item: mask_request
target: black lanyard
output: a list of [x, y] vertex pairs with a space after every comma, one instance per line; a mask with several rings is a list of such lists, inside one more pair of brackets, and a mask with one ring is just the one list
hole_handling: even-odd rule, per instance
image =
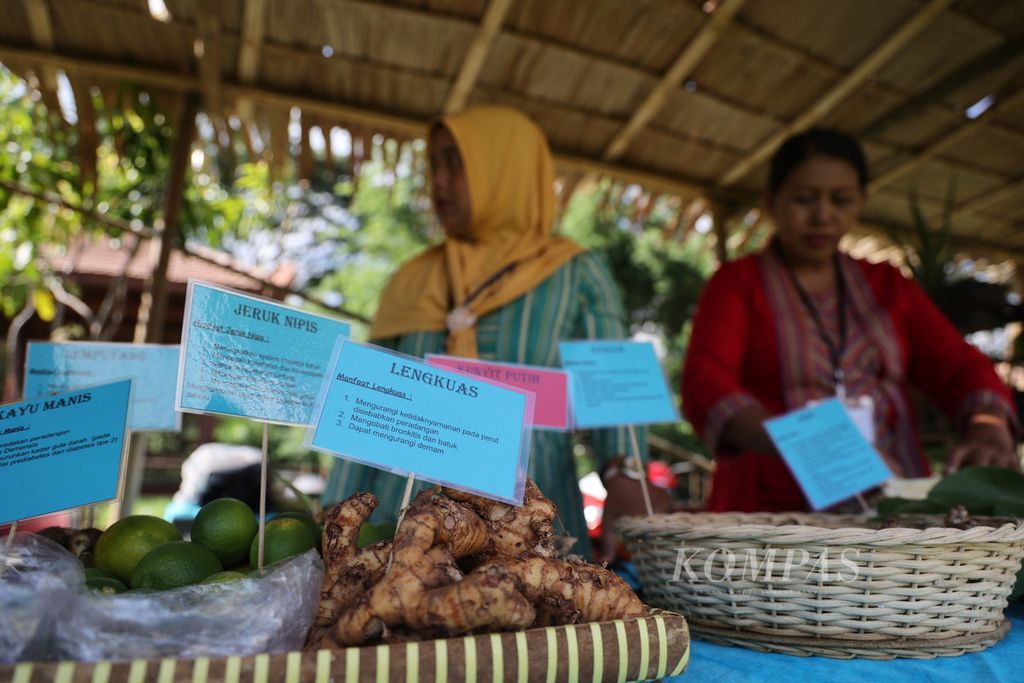
[[842, 357], [845, 350], [847, 338], [846, 303], [846, 285], [840, 268], [839, 255], [835, 256], [834, 265], [838, 303], [839, 327], [840, 332], [838, 343], [834, 342], [826, 330], [817, 308], [809, 295], [800, 283], [781, 246], [776, 242], [776, 250], [804, 306], [810, 315], [820, 337], [828, 348], [832, 364], [835, 386], [838, 391], [842, 387], [844, 376], [842, 365]]
[[[513, 271], [519, 265], [519, 261], [514, 261], [501, 268], [487, 279], [467, 296], [457, 307], [467, 307], [488, 288]], [[449, 306], [454, 307], [451, 289], [449, 289]]]

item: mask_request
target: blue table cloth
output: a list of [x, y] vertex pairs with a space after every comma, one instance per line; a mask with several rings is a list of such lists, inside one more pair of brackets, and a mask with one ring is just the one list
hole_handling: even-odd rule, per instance
[[954, 657], [941, 657], [930, 660], [897, 659], [884, 661], [863, 659], [841, 660], [819, 657], [799, 657], [770, 653], [762, 653], [738, 647], [729, 647], [693, 640], [690, 665], [682, 676], [664, 679], [672, 683], [695, 683], [703, 681], [718, 683], [741, 683], [745, 681], [826, 681], [830, 683], [856, 682], [885, 683], [892, 681], [903, 683], [931, 682], [938, 683], [963, 683], [971, 681], [999, 682], [1024, 681], [1024, 605], [1018, 602], [1007, 610], [1012, 626], [1003, 640], [985, 651]]

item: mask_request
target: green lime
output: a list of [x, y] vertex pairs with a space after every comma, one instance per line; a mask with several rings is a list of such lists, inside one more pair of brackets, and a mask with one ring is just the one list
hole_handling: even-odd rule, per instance
[[230, 567], [225, 571], [229, 571], [244, 574], [242, 575], [247, 575], [253, 572], [253, 567], [246, 563]]
[[316, 541], [317, 552], [321, 552], [323, 530], [321, 525], [314, 520], [311, 516], [297, 512], [284, 512], [275, 516], [274, 519], [279, 519], [286, 518], [297, 519], [303, 522], [310, 530], [313, 534]]
[[128, 583], [139, 561], [154, 548], [168, 542], [181, 540], [181, 534], [174, 525], [158, 517], [146, 515], [131, 515], [120, 520], [104, 531], [97, 541], [94, 553], [95, 566], [111, 575], [124, 583]]
[[114, 578], [105, 576], [95, 576], [87, 579], [85, 583], [87, 587], [101, 593], [108, 594], [112, 594], [121, 593], [127, 591], [128, 587], [123, 583]]
[[227, 570], [215, 573], [209, 576], [200, 583], [204, 584], [223, 583], [234, 581], [239, 579], [246, 578], [246, 574], [240, 572]]
[[[295, 519], [286, 518], [271, 520], [265, 525], [264, 566], [304, 552], [315, 547], [315, 540], [314, 535], [303, 521]], [[258, 566], [257, 558], [259, 537], [253, 539], [250, 549], [250, 564], [254, 567]]]
[[110, 573], [97, 567], [86, 567], [84, 570], [84, 576], [87, 582], [93, 578], [116, 578]]
[[211, 575], [222, 570], [222, 565], [213, 552], [201, 544], [183, 541], [174, 541], [154, 548], [138, 563], [131, 577], [131, 588], [151, 588], [159, 590], [174, 588], [199, 583]]
[[207, 547], [215, 554], [224, 566], [234, 565], [244, 561], [247, 556], [251, 543], [257, 532], [258, 524], [253, 512], [246, 503], [234, 498], [221, 498], [210, 502], [203, 506], [195, 517], [191, 530], [191, 540]]

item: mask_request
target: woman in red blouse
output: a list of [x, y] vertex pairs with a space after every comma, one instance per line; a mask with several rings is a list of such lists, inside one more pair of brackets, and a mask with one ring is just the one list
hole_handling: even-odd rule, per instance
[[708, 283], [699, 302], [684, 367], [682, 392], [685, 413], [717, 456], [717, 467], [707, 508], [714, 511], [776, 511], [808, 509], [807, 502], [761, 424], [766, 419], [842, 393], [849, 397], [872, 397], [876, 447], [897, 476], [926, 476], [930, 469], [918, 442], [908, 384], [917, 387], [933, 399], [960, 430], [960, 439], [949, 455], [949, 471], [967, 465], [1000, 465], [1018, 468], [1013, 431], [1019, 429], [1008, 391], [983, 355], [966, 343], [919, 286], [891, 266], [852, 259], [838, 250], [839, 239], [856, 223], [866, 198], [867, 166], [858, 142], [836, 130], [814, 129], [787, 139], [772, 160], [766, 205], [777, 231], [770, 246], [761, 253], [724, 264]]

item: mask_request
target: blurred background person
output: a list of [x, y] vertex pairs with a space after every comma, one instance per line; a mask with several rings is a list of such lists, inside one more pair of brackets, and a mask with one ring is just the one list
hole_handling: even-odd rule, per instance
[[[568, 239], [552, 235], [555, 208], [554, 167], [547, 140], [539, 127], [524, 115], [506, 107], [475, 107], [442, 119], [431, 128], [429, 139], [430, 187], [433, 208], [448, 238], [403, 265], [384, 290], [370, 334], [371, 342], [417, 357], [435, 353], [540, 366], [559, 366], [558, 341], [576, 339], [625, 338], [630, 334], [619, 291], [604, 261]], [[572, 551], [589, 559], [591, 554], [570, 436], [562, 432], [534, 431], [528, 473], [558, 508], [556, 528], [576, 539]], [[610, 530], [616, 516], [645, 512], [637, 475], [621, 464], [621, 455], [630, 451], [625, 428], [591, 431], [590, 440], [599, 466], [609, 474], [604, 482], [609, 494], [604, 513], [605, 545], [609, 553], [614, 546]], [[396, 519], [406, 478], [340, 459], [334, 463], [323, 498], [328, 504], [358, 491], [372, 491], [382, 500], [371, 520], [378, 523]], [[667, 494], [651, 488], [656, 506], [667, 507]], [[638, 430], [642, 450], [646, 452], [645, 430]]]
[[684, 365], [682, 391], [685, 413], [716, 456], [717, 466], [707, 507], [715, 511], [777, 511], [806, 509], [808, 504], [789, 470], [779, 456], [762, 423], [769, 418], [839, 394], [861, 405], [874, 434], [874, 443], [894, 475], [901, 477], [925, 477], [931, 469], [917, 439], [915, 415], [907, 389], [917, 387], [935, 402], [959, 432], [959, 441], [949, 454], [948, 472], [969, 464], [1017, 467], [1014, 432], [1020, 432], [1009, 392], [996, 375], [989, 360], [964, 340], [919, 286], [890, 265], [856, 260], [839, 251], [839, 241], [857, 222], [866, 199], [868, 168], [859, 142], [836, 130], [813, 129], [789, 138], [773, 156], [765, 205], [776, 227], [771, 244], [759, 254], [723, 264], [701, 294]]

